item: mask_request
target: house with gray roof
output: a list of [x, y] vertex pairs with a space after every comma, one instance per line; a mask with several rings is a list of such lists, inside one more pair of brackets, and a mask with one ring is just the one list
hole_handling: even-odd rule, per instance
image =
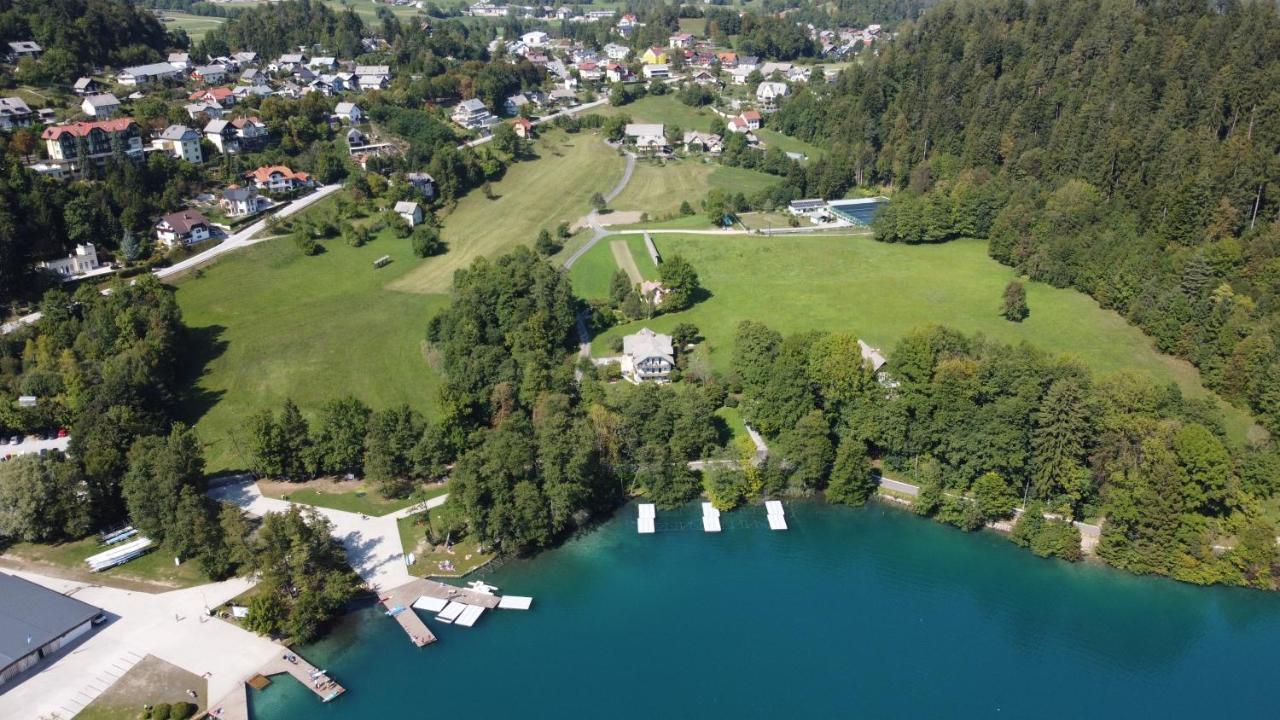
[[107, 119], [112, 117], [120, 111], [121, 105], [120, 100], [111, 93], [102, 93], [85, 97], [81, 104], [81, 110], [87, 115], [95, 119]]
[[663, 383], [669, 381], [670, 374], [675, 366], [674, 350], [671, 336], [658, 333], [643, 327], [639, 332], [623, 337], [623, 357], [622, 368], [623, 374], [636, 383], [648, 381]]

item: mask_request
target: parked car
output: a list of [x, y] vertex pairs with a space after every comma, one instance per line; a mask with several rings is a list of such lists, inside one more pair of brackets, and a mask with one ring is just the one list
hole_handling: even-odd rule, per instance
[[21, 444], [22, 440], [21, 436], [15, 435], [9, 438], [9, 444], [14, 445]]

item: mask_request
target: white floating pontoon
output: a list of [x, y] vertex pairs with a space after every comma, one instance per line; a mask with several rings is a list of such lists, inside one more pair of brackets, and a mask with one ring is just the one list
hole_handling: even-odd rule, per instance
[[533, 601], [533, 597], [521, 596], [512, 596], [508, 595], [500, 598], [498, 608], [502, 609], [525, 610], [529, 610]]
[[472, 627], [483, 613], [485, 608], [481, 606], [469, 605], [465, 605], [462, 612], [455, 621], [455, 624], [466, 627]]
[[439, 613], [449, 604], [449, 600], [427, 596], [423, 596], [412, 602], [412, 607], [429, 612]]
[[442, 611], [436, 615], [436, 619], [441, 622], [452, 623], [458, 619], [458, 618], [467, 607], [467, 605], [454, 601], [450, 601]]

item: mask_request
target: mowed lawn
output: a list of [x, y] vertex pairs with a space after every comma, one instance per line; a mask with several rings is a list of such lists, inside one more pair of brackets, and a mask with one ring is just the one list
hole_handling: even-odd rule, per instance
[[649, 95], [621, 107], [605, 106], [591, 112], [607, 116], [616, 115], [625, 115], [630, 117], [633, 123], [657, 123], [678, 125], [682, 130], [708, 131], [714, 118], [718, 117], [711, 109], [704, 107], [697, 108], [686, 105], [678, 100], [672, 92], [661, 96]]
[[[653, 237], [664, 258], [680, 253], [694, 265], [711, 297], [685, 312], [615, 327], [594, 340], [595, 355], [607, 355], [611, 339], [646, 326], [669, 332], [677, 323], [692, 322], [703, 332], [713, 365], [724, 371], [730, 364], [735, 326], [745, 318], [763, 322], [784, 333], [812, 330], [849, 331], [891, 354], [896, 342], [914, 329], [938, 324], [1012, 343], [1026, 342], [1054, 354], [1074, 357], [1097, 372], [1138, 371], [1161, 383], [1176, 382], [1189, 397], [1207, 396], [1195, 367], [1156, 351], [1151, 340], [1116, 313], [1102, 309], [1090, 298], [1075, 291], [1032, 282], [1026, 284], [1031, 316], [1022, 323], [1007, 322], [998, 314], [1004, 285], [1015, 276], [1014, 271], [988, 258], [985, 241], [963, 240], [930, 247], [877, 243], [869, 235], [789, 237], [658, 235]], [[1246, 413], [1222, 404], [1231, 436], [1244, 439], [1252, 423]]]
[[[663, 161], [638, 160], [631, 179], [625, 189], [609, 206], [614, 210], [647, 212], [652, 219], [676, 213], [683, 201], [688, 201], [697, 213], [700, 209], [700, 204], [710, 188], [719, 188], [731, 193], [741, 192], [748, 197], [761, 190], [782, 182], [783, 178], [753, 170], [723, 166], [716, 162], [705, 162], [697, 156]], [[704, 222], [705, 227], [710, 227], [710, 222]]]
[[209, 31], [226, 22], [226, 18], [211, 17], [171, 11], [163, 11], [162, 22], [166, 30], [183, 29], [194, 43], [202, 40]]
[[604, 238], [578, 260], [571, 269], [570, 274], [575, 293], [580, 297], [588, 300], [608, 298], [610, 281], [613, 275], [619, 268], [614, 255], [613, 242], [624, 242], [642, 277], [647, 280], [657, 280], [657, 269], [645, 247], [642, 235], [623, 235]]
[[[442, 258], [416, 259], [408, 242], [383, 235], [362, 248], [351, 248], [337, 239], [325, 241], [326, 253], [305, 258], [290, 240], [270, 240], [230, 254], [200, 272], [177, 281], [177, 299], [195, 336], [188, 365], [200, 374], [185, 405], [185, 418], [194, 424], [205, 445], [210, 472], [247, 467], [245, 426], [249, 417], [264, 408], [277, 409], [289, 397], [310, 417], [324, 401], [351, 394], [377, 410], [404, 402], [429, 415], [433, 410], [439, 378], [424, 359], [425, 327], [430, 317], [448, 302], [443, 296], [427, 297], [388, 290], [385, 285], [424, 265], [441, 262]], [[376, 271], [371, 263], [383, 255], [391, 255], [393, 263]]]
[[389, 285], [391, 289], [420, 294], [449, 293], [455, 270], [465, 267], [479, 256], [493, 257], [506, 253], [518, 245], [532, 245], [540, 228], [553, 232], [561, 221], [573, 222], [590, 211], [589, 201], [593, 193], [607, 194], [622, 177], [625, 161], [615, 150], [606, 145], [598, 132], [567, 133], [555, 130], [549, 130], [534, 143], [539, 160], [519, 162], [509, 167], [501, 180], [491, 184], [495, 200], [488, 199], [477, 189], [459, 201], [454, 210], [442, 216], [442, 235], [449, 248], [446, 253], [404, 275]]

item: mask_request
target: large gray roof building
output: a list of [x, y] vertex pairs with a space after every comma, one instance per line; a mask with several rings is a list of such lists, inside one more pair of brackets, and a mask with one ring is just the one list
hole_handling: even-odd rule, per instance
[[100, 609], [13, 575], [0, 573], [0, 687], [19, 673], [33, 666], [42, 658], [54, 653], [64, 645], [89, 630], [94, 617], [100, 613]]

